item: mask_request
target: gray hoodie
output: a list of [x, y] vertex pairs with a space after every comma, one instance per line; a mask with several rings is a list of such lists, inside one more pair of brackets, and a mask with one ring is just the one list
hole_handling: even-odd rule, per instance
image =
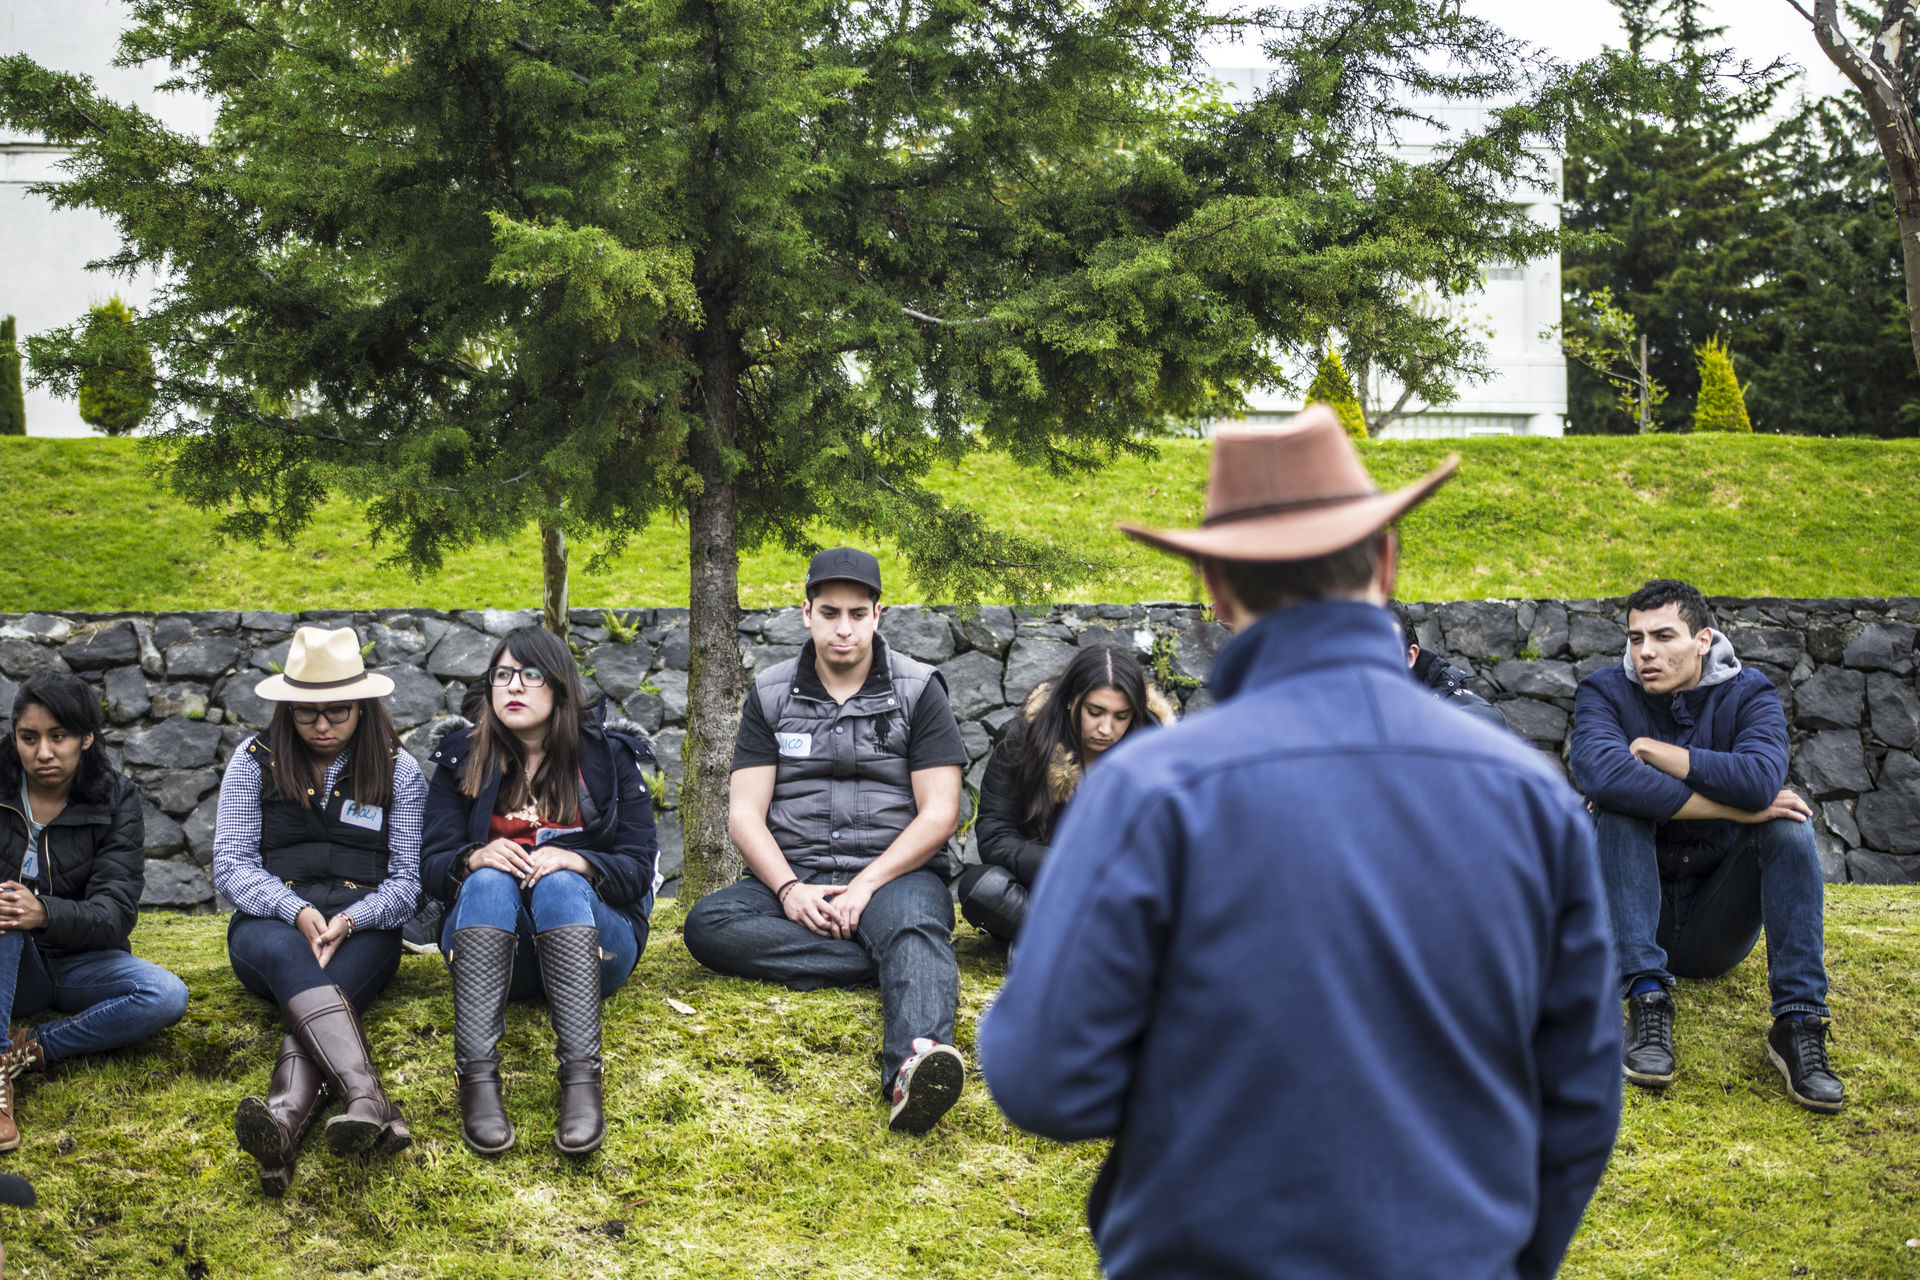
[[[1742, 668], [1729, 639], [1717, 629], [1710, 629], [1712, 637], [1710, 649], [1703, 662], [1702, 676], [1695, 688], [1707, 688], [1732, 679]], [[1622, 666], [1629, 680], [1637, 687], [1644, 689], [1633, 655], [1633, 644], [1629, 641], [1623, 653]]]

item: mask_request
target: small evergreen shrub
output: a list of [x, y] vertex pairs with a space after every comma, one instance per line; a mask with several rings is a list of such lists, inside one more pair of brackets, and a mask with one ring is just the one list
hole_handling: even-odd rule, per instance
[[23, 436], [27, 434], [22, 375], [22, 361], [16, 341], [16, 318], [8, 314], [0, 323], [0, 436]]
[[112, 437], [133, 432], [146, 417], [153, 403], [154, 364], [150, 352], [134, 331], [132, 311], [117, 296], [91, 308], [86, 328], [86, 342], [96, 364], [81, 377], [78, 394], [81, 417], [88, 424]]
[[1358, 442], [1370, 438], [1363, 411], [1337, 350], [1329, 343], [1317, 366], [1316, 373], [1307, 393], [1307, 404], [1325, 402], [1333, 408], [1349, 435]]
[[1695, 349], [1701, 383], [1693, 420], [1693, 430], [1697, 432], [1729, 432], [1752, 433], [1752, 427], [1744, 400], [1744, 394], [1730, 359], [1730, 352], [1724, 340], [1717, 336]]

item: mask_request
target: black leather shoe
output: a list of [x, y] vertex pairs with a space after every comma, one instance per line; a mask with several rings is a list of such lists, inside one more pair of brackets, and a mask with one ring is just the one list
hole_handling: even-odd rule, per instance
[[1624, 1073], [1627, 1080], [1644, 1088], [1661, 1089], [1671, 1083], [1675, 1074], [1675, 1056], [1672, 1033], [1674, 1008], [1670, 994], [1664, 987], [1628, 998], [1628, 1024], [1624, 1057]]
[[1767, 1055], [1784, 1079], [1789, 1094], [1796, 1103], [1809, 1110], [1825, 1113], [1839, 1112], [1844, 1104], [1844, 1087], [1829, 1067], [1825, 1044], [1829, 1020], [1813, 1017], [1782, 1017], [1774, 1022], [1766, 1038]]

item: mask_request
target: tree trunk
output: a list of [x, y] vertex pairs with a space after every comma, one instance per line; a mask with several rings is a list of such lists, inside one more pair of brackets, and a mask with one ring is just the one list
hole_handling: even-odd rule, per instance
[[707, 430], [694, 432], [689, 443], [690, 460], [702, 483], [689, 508], [690, 650], [687, 733], [682, 749], [685, 780], [680, 792], [685, 848], [682, 895], [688, 902], [739, 877], [743, 863], [728, 836], [728, 779], [745, 678], [738, 647], [739, 600], [737, 540], [738, 490], [726, 470], [721, 452], [735, 441], [740, 357], [723, 324], [727, 308], [710, 303], [699, 354]]
[[1651, 384], [1649, 372], [1648, 338], [1643, 332], [1639, 337], [1638, 350], [1638, 433], [1645, 434], [1651, 432], [1650, 409], [1650, 400]]
[[1887, 0], [1870, 53], [1855, 47], [1840, 28], [1837, 0], [1817, 0], [1814, 32], [1825, 54], [1857, 89], [1869, 116], [1889, 170], [1890, 184], [1903, 253], [1910, 336], [1916, 367], [1920, 369], [1920, 129], [1916, 128], [1905, 77], [1905, 47], [1915, 22], [1920, 19], [1920, 4], [1913, 0]]
[[542, 522], [541, 529], [543, 585], [543, 626], [564, 640], [569, 638], [568, 562], [565, 532], [557, 526]]

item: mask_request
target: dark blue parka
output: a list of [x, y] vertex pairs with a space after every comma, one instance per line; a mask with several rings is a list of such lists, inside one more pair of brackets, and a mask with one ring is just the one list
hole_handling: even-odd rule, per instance
[[[557, 842], [583, 856], [597, 874], [596, 891], [603, 902], [633, 922], [638, 936], [645, 939], [654, 895], [657, 847], [650, 795], [640, 769], [654, 757], [644, 738], [602, 726], [604, 702], [597, 702], [581, 712], [580, 768], [588, 803], [582, 805], [583, 832]], [[487, 842], [500, 780], [497, 771], [470, 800], [460, 789], [473, 729], [458, 729], [444, 736], [429, 761], [437, 766], [429, 786], [422, 843], [422, 880], [427, 892], [451, 907], [465, 878], [461, 873], [467, 854]]]
[[[1660, 824], [1655, 837], [1663, 877], [1702, 877], [1713, 870], [1740, 834], [1740, 825], [1729, 821], [1670, 821], [1693, 793], [1748, 812], [1768, 807], [1786, 783], [1789, 760], [1788, 729], [1780, 698], [1768, 677], [1740, 665], [1726, 636], [1715, 631], [1700, 685], [1665, 697], [1646, 694], [1630, 665], [1631, 657], [1589, 675], [1577, 688], [1569, 758], [1577, 784], [1594, 805]], [[1648, 737], [1687, 748], [1691, 773], [1682, 781], [1636, 759], [1629, 748], [1634, 738]]]
[[1531, 747], [1438, 700], [1411, 679], [1391, 615], [1367, 603], [1327, 601], [1287, 608], [1258, 620], [1219, 654], [1211, 678], [1220, 706], [1111, 752], [1068, 809], [1041, 874], [1006, 982], [977, 1034], [981, 1065], [998, 1103], [1016, 1125], [1059, 1140], [1118, 1138], [1088, 1208], [1103, 1264], [1111, 1277], [1287, 1277], [1291, 1280], [1498, 1280], [1552, 1276], [1603, 1171], [1618, 1123], [1620, 1031], [1607, 918], [1589, 816], [1549, 762]]

